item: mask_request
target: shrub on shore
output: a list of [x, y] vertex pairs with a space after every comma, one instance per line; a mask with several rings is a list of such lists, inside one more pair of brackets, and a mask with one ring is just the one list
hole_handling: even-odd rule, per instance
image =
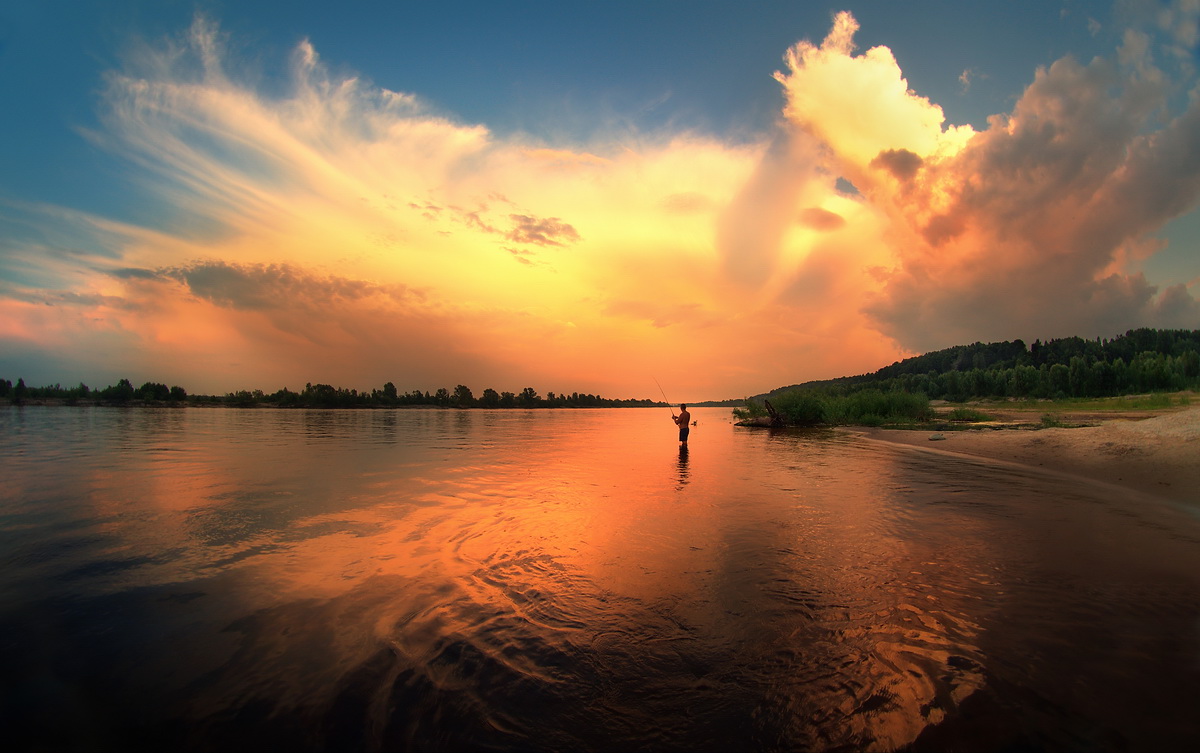
[[828, 406], [815, 393], [804, 391], [785, 392], [773, 404], [785, 423], [801, 425], [810, 425], [823, 423], [827, 421]]
[[[812, 390], [796, 390], [785, 392], [772, 399], [771, 404], [781, 421], [788, 425], [858, 425], [877, 426], [889, 423], [924, 421], [932, 418], [933, 414], [928, 398], [924, 394], [868, 389], [846, 394], [837, 394]], [[748, 398], [746, 407], [733, 410], [735, 418], [745, 420], [767, 415], [765, 406]]]
[[987, 414], [977, 410], [960, 406], [953, 409], [945, 416], [946, 420], [957, 422], [966, 422], [974, 423], [992, 420], [991, 417]]

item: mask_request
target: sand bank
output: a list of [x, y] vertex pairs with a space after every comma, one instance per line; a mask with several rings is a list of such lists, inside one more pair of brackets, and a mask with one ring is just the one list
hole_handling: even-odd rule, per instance
[[[1014, 462], [1080, 476], [1124, 487], [1174, 501], [1200, 505], [1200, 406], [1148, 413], [1144, 418], [1117, 417], [1100, 418], [1097, 425], [1078, 428], [1018, 429], [976, 429], [944, 432], [873, 429], [847, 429], [870, 439]], [[936, 434], [945, 440], [930, 440]]]

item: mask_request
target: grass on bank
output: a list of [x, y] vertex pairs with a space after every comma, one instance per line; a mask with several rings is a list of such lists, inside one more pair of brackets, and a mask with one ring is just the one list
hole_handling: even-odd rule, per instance
[[[880, 426], [928, 421], [935, 417], [928, 398], [922, 393], [888, 392], [870, 389], [844, 395], [840, 395], [807, 390], [786, 392], [771, 399], [771, 405], [784, 424], [799, 426], [834, 425]], [[734, 417], [740, 421], [757, 419], [769, 414], [766, 405], [748, 399], [745, 407], [733, 409]]]
[[990, 404], [1007, 410], [1037, 412], [1092, 412], [1158, 410], [1176, 407], [1188, 407], [1196, 393], [1186, 391], [1173, 393], [1158, 393], [1098, 398], [1066, 398], [1050, 400], [995, 401], [991, 403], [981, 403], [985, 407]]
[[989, 421], [993, 419], [990, 415], [972, 408], [961, 406], [954, 408], [950, 411], [941, 417], [945, 419], [954, 422], [975, 423]]
[[[842, 395], [812, 390], [791, 391], [773, 397], [770, 402], [783, 424], [792, 426], [847, 425], [912, 429], [935, 428], [942, 430], [995, 421], [986, 409], [1041, 414], [1037, 424], [1040, 428], [1071, 427], [1082, 425], [1064, 419], [1064, 414], [1158, 410], [1190, 406], [1194, 392], [1161, 393], [1101, 398], [1065, 398], [1053, 400], [975, 401], [966, 405], [955, 405], [946, 410], [936, 410], [923, 393], [887, 392], [870, 389]], [[741, 422], [768, 416], [766, 405], [748, 399], [745, 407], [733, 409], [734, 417]]]

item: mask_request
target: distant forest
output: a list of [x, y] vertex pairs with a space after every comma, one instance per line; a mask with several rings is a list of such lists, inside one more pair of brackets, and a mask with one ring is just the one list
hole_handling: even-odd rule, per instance
[[45, 387], [28, 387], [21, 378], [15, 385], [9, 380], [0, 379], [0, 400], [6, 399], [18, 404], [29, 400], [62, 402], [68, 405], [93, 404], [122, 405], [136, 402], [146, 404], [215, 404], [248, 407], [258, 406], [332, 408], [380, 408], [414, 406], [506, 408], [648, 407], [662, 404], [652, 400], [610, 399], [590, 394], [549, 392], [544, 398], [529, 386], [519, 393], [498, 392], [488, 387], [478, 398], [466, 385], [459, 385], [452, 391], [442, 387], [433, 393], [416, 390], [401, 394], [391, 381], [372, 391], [338, 388], [325, 384], [307, 384], [301, 393], [284, 388], [270, 394], [259, 390], [228, 393], [222, 396], [189, 395], [183, 387], [147, 382], [137, 389], [128, 378], [101, 389], [92, 389], [82, 383], [75, 387], [65, 388], [58, 384]]
[[1200, 388], [1200, 330], [1159, 330], [1143, 328], [1129, 331], [1115, 338], [1090, 340], [1077, 337], [1039, 341], [1027, 347], [1022, 340], [955, 346], [900, 361], [873, 373], [782, 387], [750, 399], [759, 401], [796, 391], [843, 395], [869, 390], [915, 394], [955, 402], [987, 398], [1054, 399], [1103, 397]]
[[[872, 373], [782, 387], [748, 400], [775, 399], [786, 393], [808, 392], [841, 397], [862, 392], [903, 393], [956, 402], [980, 398], [1057, 399], [1102, 397], [1200, 388], [1200, 330], [1169, 330], [1137, 329], [1108, 340], [1073, 337], [1026, 344], [1021, 340], [957, 346], [906, 359]], [[415, 406], [510, 408], [652, 407], [665, 403], [642, 399], [610, 399], [590, 394], [549, 392], [544, 398], [529, 386], [517, 394], [486, 389], [478, 398], [468, 386], [402, 393], [390, 382], [369, 392], [308, 383], [303, 391], [241, 391], [220, 396], [189, 395], [182, 387], [148, 382], [137, 388], [127, 379], [102, 389], [90, 389], [87, 385], [34, 387], [0, 378], [0, 399], [18, 403], [30, 400], [47, 400], [69, 404], [125, 404], [135, 401], [148, 404], [215, 404], [249, 406], [361, 408]], [[733, 404], [729, 401], [696, 404]]]

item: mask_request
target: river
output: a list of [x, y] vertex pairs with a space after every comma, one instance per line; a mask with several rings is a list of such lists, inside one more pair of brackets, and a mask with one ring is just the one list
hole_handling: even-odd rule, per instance
[[844, 432], [734, 428], [727, 409], [694, 409], [690, 448], [680, 451], [666, 409], [533, 410], [321, 410], [0, 407], [4, 454], [0, 500], [0, 648], [6, 744], [20, 749], [327, 750], [1150, 750], [1191, 748], [1200, 734], [1195, 708], [1200, 668], [1200, 523], [1193, 511], [1089, 482], [1024, 468], [871, 442]]

